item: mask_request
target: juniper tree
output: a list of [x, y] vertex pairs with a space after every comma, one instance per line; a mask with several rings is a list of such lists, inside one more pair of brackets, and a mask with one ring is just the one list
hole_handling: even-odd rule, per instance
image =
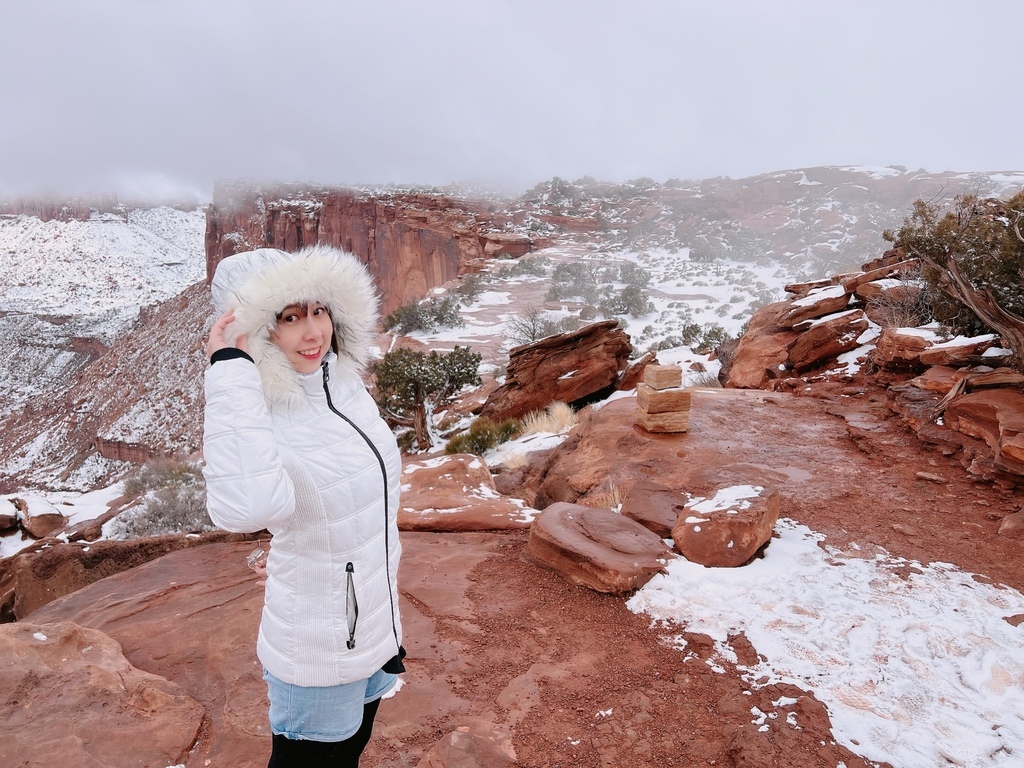
[[958, 197], [952, 211], [943, 212], [936, 204], [919, 200], [897, 233], [886, 231], [883, 236], [923, 263], [922, 276], [931, 289], [931, 306], [936, 318], [960, 334], [976, 335], [991, 329], [1000, 334], [1004, 343], [1013, 351], [1017, 367], [1024, 365], [1024, 236], [1020, 233], [1024, 214], [1024, 191], [1005, 201], [967, 196]]
[[412, 427], [415, 432], [417, 447], [424, 451], [432, 446], [432, 414], [438, 407], [448, 403], [465, 387], [479, 385], [481, 381], [478, 370], [482, 357], [467, 347], [457, 347], [450, 353], [432, 351], [428, 353], [408, 348], [401, 348], [388, 352], [373, 368], [376, 384], [376, 401], [382, 412], [395, 424]]

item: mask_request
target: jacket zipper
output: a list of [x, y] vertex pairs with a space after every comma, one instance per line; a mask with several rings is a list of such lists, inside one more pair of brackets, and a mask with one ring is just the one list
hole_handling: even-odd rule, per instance
[[347, 588], [346, 592], [347, 600], [347, 617], [349, 636], [346, 646], [350, 650], [355, 648], [355, 634], [358, 617], [358, 604], [354, 582], [354, 565], [351, 561], [346, 564], [347, 584]]
[[[388, 480], [386, 465], [377, 447], [363, 430], [358, 427], [351, 419], [340, 412], [333, 404], [328, 384], [329, 378], [328, 364], [326, 360], [321, 363], [323, 375], [323, 387], [328, 408], [353, 428], [360, 436], [370, 449], [376, 458], [382, 474], [383, 484], [385, 549], [385, 570], [387, 577], [389, 599], [391, 606], [392, 630], [396, 645], [396, 653], [400, 653], [400, 648], [395, 621], [394, 589], [392, 583], [390, 568], [389, 505]], [[355, 622], [350, 613], [349, 624], [350, 636], [346, 646], [351, 650], [355, 648]], [[348, 586], [354, 599], [354, 568], [352, 563], [348, 563], [346, 567]]]

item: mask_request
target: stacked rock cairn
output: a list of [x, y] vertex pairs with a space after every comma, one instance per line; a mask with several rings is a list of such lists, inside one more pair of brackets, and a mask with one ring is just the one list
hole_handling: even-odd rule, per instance
[[637, 386], [637, 401], [636, 424], [650, 433], [675, 433], [688, 431], [691, 400], [691, 391], [682, 387], [682, 371], [679, 366], [647, 365], [644, 371], [644, 381]]

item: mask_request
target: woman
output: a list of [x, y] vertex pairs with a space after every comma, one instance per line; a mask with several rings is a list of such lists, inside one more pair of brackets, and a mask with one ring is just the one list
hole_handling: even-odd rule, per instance
[[218, 315], [207, 344], [211, 360], [205, 383], [204, 471], [210, 516], [219, 527], [239, 533], [268, 529], [273, 536], [266, 568], [266, 592], [256, 649], [268, 684], [273, 742], [269, 767], [355, 766], [368, 740], [380, 698], [395, 686], [404, 656], [396, 581], [400, 550], [396, 520], [401, 464], [396, 441], [360, 380], [377, 320], [377, 298], [367, 271], [354, 256], [322, 245], [294, 253], [263, 249], [230, 256], [219, 263], [212, 284], [213, 303]]

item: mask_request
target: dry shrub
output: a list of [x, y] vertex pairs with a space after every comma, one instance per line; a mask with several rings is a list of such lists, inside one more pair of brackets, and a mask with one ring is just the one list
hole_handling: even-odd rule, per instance
[[521, 434], [526, 435], [543, 432], [558, 434], [571, 428], [578, 423], [578, 415], [568, 404], [556, 401], [547, 406], [544, 410], [531, 412], [525, 415], [521, 420]]
[[518, 451], [510, 451], [500, 457], [501, 464], [508, 470], [513, 470], [525, 466], [527, 463], [527, 456], [525, 453]]
[[886, 290], [868, 301], [865, 311], [869, 318], [883, 328], [904, 328], [921, 326], [931, 321], [932, 313], [927, 292], [921, 285], [907, 284]]
[[450, 439], [447, 444], [445, 450], [446, 454], [459, 454], [463, 453], [481, 455], [519, 434], [520, 425], [516, 419], [508, 419], [501, 422], [496, 422], [487, 417], [480, 417], [471, 424], [468, 430]]
[[123, 481], [123, 494], [130, 497], [138, 497], [155, 490], [162, 488], [202, 483], [201, 469], [197, 464], [169, 457], [160, 457], [148, 461]]
[[717, 375], [706, 371], [697, 373], [688, 378], [689, 383], [686, 386], [697, 388], [722, 388], [722, 385]]
[[199, 464], [166, 458], [148, 462], [124, 482], [125, 495], [140, 497], [140, 503], [115, 518], [109, 525], [108, 536], [117, 539], [129, 539], [177, 533], [186, 533], [215, 530], [207, 511], [205, 484]]

